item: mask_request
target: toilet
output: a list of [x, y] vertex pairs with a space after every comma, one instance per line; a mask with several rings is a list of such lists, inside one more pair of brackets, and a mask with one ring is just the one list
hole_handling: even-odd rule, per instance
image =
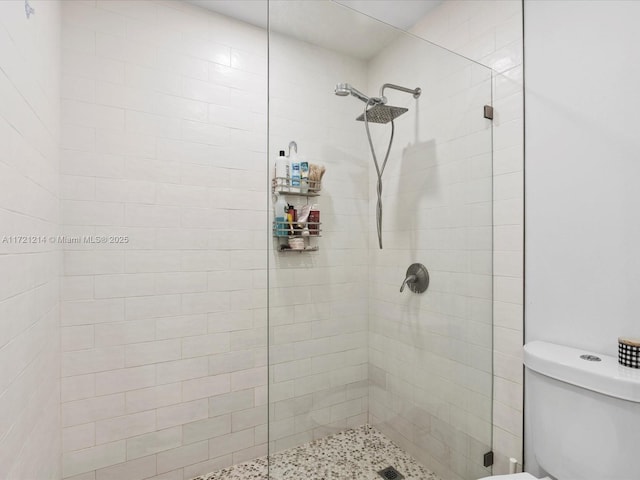
[[525, 425], [525, 443], [526, 473], [490, 476], [481, 480], [636, 480], [640, 478], [640, 470], [637, 463], [640, 452], [640, 370], [619, 365], [617, 358], [560, 345], [535, 340], [524, 346], [525, 380], [525, 403], [527, 410]]

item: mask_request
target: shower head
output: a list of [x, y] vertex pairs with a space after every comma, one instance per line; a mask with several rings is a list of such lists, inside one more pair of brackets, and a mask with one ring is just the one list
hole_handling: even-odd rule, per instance
[[366, 103], [368, 103], [371, 99], [371, 102], [379, 103], [382, 102], [382, 99], [376, 97], [372, 98], [369, 97], [352, 86], [348, 83], [338, 83], [335, 88], [334, 93], [339, 96], [346, 96], [351, 95], [357, 98]]
[[[386, 124], [408, 111], [407, 108], [392, 106], [382, 104], [378, 104], [366, 110], [367, 118], [368, 123], [375, 123]], [[358, 121], [364, 121], [365, 117], [364, 113], [355, 119]]]
[[347, 83], [340, 83], [336, 85], [334, 93], [339, 96], [347, 96], [351, 94], [351, 91], [352, 87]]

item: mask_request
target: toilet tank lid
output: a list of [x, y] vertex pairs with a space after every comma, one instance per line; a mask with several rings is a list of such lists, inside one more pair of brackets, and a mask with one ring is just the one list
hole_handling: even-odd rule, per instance
[[[542, 341], [533, 341], [527, 343], [524, 348], [524, 364], [531, 370], [569, 384], [621, 399], [640, 403], [640, 370], [620, 365], [615, 357]], [[591, 361], [580, 357], [585, 355], [598, 357], [601, 361]]]

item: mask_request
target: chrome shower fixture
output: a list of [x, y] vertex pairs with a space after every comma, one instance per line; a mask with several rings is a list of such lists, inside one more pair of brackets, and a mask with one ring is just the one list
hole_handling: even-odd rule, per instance
[[[369, 97], [348, 83], [338, 83], [334, 89], [334, 93], [339, 96], [347, 96], [351, 95], [366, 103], [368, 107], [366, 111], [367, 121], [373, 123], [379, 123], [383, 124], [388, 123], [409, 110], [406, 108], [386, 105], [388, 100], [384, 95], [385, 89], [389, 88], [411, 94], [416, 99], [420, 97], [421, 93], [421, 88], [411, 89], [393, 84], [387, 83], [383, 84], [380, 90], [380, 96], [376, 97]], [[365, 112], [355, 119], [361, 121], [365, 121]]]
[[339, 96], [347, 96], [351, 95], [366, 103], [370, 101], [375, 104], [382, 103], [386, 103], [386, 99], [382, 99], [377, 97], [370, 97], [361, 92], [357, 89], [353, 87], [348, 83], [338, 83], [335, 88], [334, 93]]
[[357, 121], [365, 121], [365, 114], [367, 122], [374, 123], [386, 124], [408, 111], [407, 108], [392, 106], [381, 104], [377, 104], [372, 107], [367, 109], [367, 111], [356, 118]]
[[[384, 95], [384, 90], [388, 88], [412, 94], [415, 99], [419, 98], [421, 94], [421, 88], [411, 89], [393, 84], [387, 83], [383, 84], [381, 88], [379, 97], [369, 97], [347, 83], [338, 83], [335, 88], [334, 93], [339, 96], [347, 96], [351, 95], [359, 99], [365, 103], [364, 112], [355, 120], [364, 122], [369, 144], [377, 174], [377, 200], [376, 219], [379, 248], [382, 249], [382, 177], [390, 152], [394, 136], [395, 125], [394, 124], [394, 119], [408, 111], [407, 108], [386, 105], [388, 100]], [[391, 122], [391, 133], [389, 142], [384, 160], [381, 166], [378, 163], [369, 127], [369, 123], [376, 123], [385, 124]]]

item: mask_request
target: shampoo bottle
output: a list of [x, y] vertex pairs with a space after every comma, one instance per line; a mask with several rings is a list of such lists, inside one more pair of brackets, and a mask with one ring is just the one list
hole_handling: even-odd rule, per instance
[[285, 155], [285, 151], [280, 149], [279, 155], [275, 163], [275, 170], [276, 188], [280, 191], [289, 191], [289, 188], [291, 180], [290, 163], [289, 159]]
[[276, 201], [274, 207], [275, 235], [278, 237], [285, 237], [288, 235], [287, 222], [287, 212], [288, 206], [283, 196], [276, 192]]

